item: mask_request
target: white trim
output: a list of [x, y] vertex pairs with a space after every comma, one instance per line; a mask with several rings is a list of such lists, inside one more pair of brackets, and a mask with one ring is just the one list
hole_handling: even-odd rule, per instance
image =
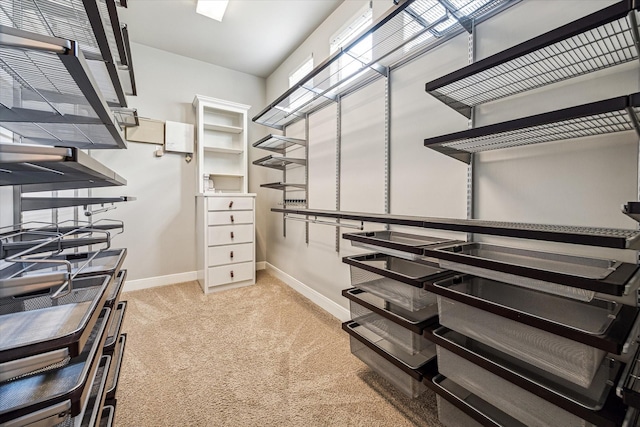
[[343, 322], [348, 320], [351, 318], [350, 311], [301, 282], [279, 269], [267, 262], [266, 265], [266, 270], [274, 276], [281, 280], [293, 289], [338, 319]]
[[127, 280], [124, 285], [123, 292], [133, 291], [138, 290], [169, 285], [192, 281], [197, 281], [197, 274], [196, 270], [191, 272], [187, 272], [141, 279], [135, 280]]
[[261, 262], [256, 262], [256, 271], [261, 270], [265, 270], [266, 268], [266, 261], [259, 261]]

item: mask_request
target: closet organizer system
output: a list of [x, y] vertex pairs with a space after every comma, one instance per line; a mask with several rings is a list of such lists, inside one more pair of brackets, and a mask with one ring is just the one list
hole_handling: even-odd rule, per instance
[[[350, 335], [352, 352], [405, 393], [415, 398], [428, 388], [437, 392], [439, 418], [445, 425], [524, 426], [639, 426], [640, 397], [638, 335], [639, 331], [638, 300], [639, 272], [636, 264], [566, 254], [521, 249], [463, 239], [456, 241], [388, 230], [343, 234], [353, 244], [376, 252], [342, 259], [350, 266], [352, 287], [342, 292], [350, 301], [352, 320], [342, 325]], [[638, 7], [632, 1], [623, 1], [427, 83], [425, 91], [469, 118], [475, 106], [549, 84], [638, 59]], [[470, 164], [475, 152], [626, 131], [639, 133], [640, 94], [629, 95], [427, 139], [424, 146]], [[636, 251], [640, 250], [640, 232], [635, 230], [405, 216], [292, 208], [284, 207], [272, 211], [304, 218], [326, 218], [460, 232], [496, 236]], [[640, 219], [640, 203], [633, 201], [623, 206], [623, 212], [636, 220]], [[420, 1], [399, 4], [409, 16], [421, 16], [415, 7]]]
[[[0, 229], [0, 426], [107, 426], [112, 424], [116, 403], [115, 395], [126, 339], [120, 331], [127, 303], [118, 300], [128, 272], [121, 270], [127, 249], [112, 249], [112, 237], [123, 231], [123, 222], [93, 217], [113, 208], [115, 203], [135, 200], [131, 197], [91, 197], [89, 188], [126, 185], [126, 180], [91, 157], [85, 150], [126, 148], [122, 127], [138, 125], [136, 111], [127, 108], [125, 95], [135, 95], [135, 84], [126, 26], [119, 22], [117, 7], [127, 7], [124, 0], [15, 0], [0, 4], [0, 127], [11, 132], [3, 134], [8, 140], [0, 145], [0, 185], [13, 187], [13, 200], [3, 199], [3, 205], [12, 204], [15, 224]], [[27, 212], [46, 210], [53, 222], [22, 221]], [[73, 219], [58, 221], [58, 217], [67, 216], [73, 210]], [[79, 213], [84, 212], [86, 221], [80, 220]]]

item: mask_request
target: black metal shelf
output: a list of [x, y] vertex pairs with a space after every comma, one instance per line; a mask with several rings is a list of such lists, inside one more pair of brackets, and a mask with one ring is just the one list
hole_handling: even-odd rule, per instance
[[461, 69], [427, 83], [425, 87], [426, 91], [467, 117], [471, 117], [471, 107], [564, 80], [634, 60], [638, 59], [638, 27], [636, 13], [638, 7], [632, 0], [623, 0], [613, 5], [486, 58]]
[[97, 197], [93, 198], [87, 197], [86, 198], [80, 197], [21, 197], [21, 208], [23, 212], [36, 210], [60, 208], [80, 206], [99, 205], [111, 204], [115, 203], [135, 201], [136, 197], [126, 196], [122, 196], [118, 197]]
[[[88, 63], [75, 41], [46, 36], [0, 25], [0, 68], [11, 78], [0, 81], [0, 91], [8, 94], [20, 92], [19, 98], [3, 97], [0, 106], [0, 125], [27, 140], [38, 144], [76, 147], [86, 149], [127, 148], [121, 127], [116, 120], [116, 115], [110, 110]], [[131, 111], [118, 111], [118, 117], [134, 115]], [[131, 123], [128, 116], [126, 122]]]
[[48, 0], [23, 0], [0, 7], [0, 24], [29, 32], [76, 41], [85, 56], [95, 77], [99, 82], [99, 86], [109, 105], [127, 107], [126, 96], [136, 93], [126, 93], [120, 80], [125, 80], [128, 87], [135, 86], [132, 73], [122, 73], [132, 69], [128, 43], [128, 39], [124, 37], [119, 20], [115, 0], [67, 0], [63, 2]]
[[306, 191], [306, 184], [287, 183], [277, 182], [275, 183], [260, 184], [261, 187], [285, 191], [285, 190], [290, 191]]
[[582, 137], [634, 130], [640, 132], [638, 116], [640, 105], [640, 92], [631, 95], [619, 97], [527, 117], [430, 138], [424, 140], [424, 146], [469, 164], [472, 153]]
[[275, 157], [270, 155], [254, 161], [253, 160], [253, 164], [256, 165], [266, 167], [283, 171], [287, 169], [287, 166], [293, 165], [306, 166], [306, 161], [305, 159], [285, 157]]
[[640, 231], [629, 229], [621, 229], [594, 227], [587, 227], [541, 224], [441, 218], [381, 214], [305, 209], [271, 208], [271, 212], [308, 216], [322, 217], [378, 223], [411, 226], [467, 233], [474, 233], [546, 241], [622, 249], [640, 249]]
[[42, 191], [81, 188], [126, 185], [126, 180], [88, 155], [76, 148], [65, 148], [34, 146], [19, 144], [0, 144], [0, 186], [11, 185], [22, 185], [22, 192]]
[[[470, 21], [480, 22], [515, 2], [508, 0], [465, 0], [461, 1], [405, 0], [396, 2], [397, 6], [374, 22], [368, 29], [350, 43], [318, 65], [298, 83], [270, 104], [252, 119], [257, 123], [280, 130], [335, 101], [340, 97], [352, 92], [388, 75], [388, 70], [410, 57], [436, 46], [468, 29]], [[367, 47], [363, 53], [360, 43], [371, 36], [371, 47]]]
[[267, 135], [267, 136], [254, 143], [253, 147], [275, 152], [279, 154], [285, 154], [287, 149], [294, 146], [306, 146], [307, 144], [306, 140], [277, 135]]

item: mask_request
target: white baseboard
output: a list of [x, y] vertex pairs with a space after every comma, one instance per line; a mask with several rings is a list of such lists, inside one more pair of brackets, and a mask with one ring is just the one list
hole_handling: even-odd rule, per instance
[[343, 322], [349, 320], [351, 317], [349, 310], [345, 308], [301, 282], [279, 269], [268, 263], [266, 263], [266, 270], [274, 276], [281, 280], [293, 289], [310, 300], [323, 309], [338, 319]]
[[256, 271], [261, 270], [265, 270], [266, 268], [266, 261], [262, 261], [260, 262], [256, 262]]
[[156, 287], [169, 285], [197, 280], [197, 274], [196, 270], [191, 272], [187, 272], [155, 277], [133, 280], [127, 280], [124, 285], [123, 292], [138, 290]]

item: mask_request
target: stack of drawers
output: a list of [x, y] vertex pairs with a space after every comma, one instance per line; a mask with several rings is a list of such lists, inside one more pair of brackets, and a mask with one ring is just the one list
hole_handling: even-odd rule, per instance
[[[437, 392], [440, 421], [447, 426], [624, 426], [628, 406], [638, 399], [637, 387], [626, 379], [638, 374], [632, 357], [640, 326], [639, 307], [627, 302], [638, 287], [638, 266], [613, 261], [474, 243], [455, 242], [418, 245], [419, 237], [387, 232], [344, 234], [355, 245], [395, 255], [374, 254], [345, 258], [344, 262], [351, 265], [351, 284], [359, 289], [342, 292], [350, 301], [353, 320], [368, 330], [368, 342], [360, 337], [359, 341], [383, 356], [391, 343], [414, 355], [435, 346], [437, 366], [401, 371], [384, 368], [381, 361], [360, 356], [361, 349], [354, 342], [354, 321], [342, 327], [352, 335], [352, 352], [409, 396], [417, 397], [425, 386]], [[438, 318], [420, 329], [409, 323], [411, 316], [428, 309], [437, 310]], [[394, 360], [387, 350], [386, 361], [399, 366], [411, 359]], [[368, 291], [379, 297], [378, 305], [374, 304]], [[420, 269], [432, 269], [431, 274], [420, 276]], [[414, 379], [410, 388], [403, 384]], [[415, 259], [407, 261], [396, 256]]]
[[231, 196], [227, 195], [198, 197], [198, 221], [201, 226], [198, 233], [198, 279], [205, 293], [241, 286], [255, 284], [255, 253], [254, 238], [255, 234], [254, 217], [254, 204], [255, 194], [235, 194]]

